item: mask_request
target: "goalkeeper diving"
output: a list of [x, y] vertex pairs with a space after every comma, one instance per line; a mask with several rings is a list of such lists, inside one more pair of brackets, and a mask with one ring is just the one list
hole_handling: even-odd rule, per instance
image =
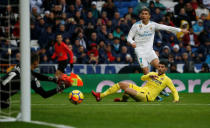
[[[83, 83], [79, 76], [73, 73], [72, 72], [70, 76], [65, 75], [67, 74], [62, 74], [58, 77], [54, 77], [43, 75], [34, 71], [38, 66], [39, 64], [39, 55], [37, 54], [32, 54], [31, 59], [31, 87], [33, 90], [44, 98], [47, 98], [52, 96], [58, 93], [71, 86], [83, 86]], [[9, 97], [19, 92], [20, 90], [20, 67], [18, 63], [12, 70], [2, 77], [0, 79], [0, 99], [1, 105], [0, 103], [0, 108], [8, 108], [10, 104]], [[46, 91], [45, 91], [40, 83], [40, 81], [47, 81], [52, 82], [57, 84], [57, 86], [53, 89]]]
[[173, 97], [173, 102], [178, 102], [179, 100], [179, 96], [177, 91], [172, 81], [165, 73], [167, 70], [167, 62], [161, 61], [159, 64], [158, 68], [158, 72], [151, 72], [147, 74], [142, 76], [141, 79], [143, 81], [147, 81], [145, 86], [144, 87], [140, 87], [131, 83], [125, 82], [120, 82], [115, 84], [104, 92], [103, 93], [99, 93], [92, 91], [93, 96], [95, 97], [98, 102], [105, 97], [112, 94], [117, 92], [118, 90], [123, 89], [125, 94], [121, 99], [116, 98], [115, 101], [117, 101], [126, 102], [130, 96], [131, 97], [136, 101], [139, 102], [150, 102], [154, 101], [161, 91], [167, 87], [171, 90]]

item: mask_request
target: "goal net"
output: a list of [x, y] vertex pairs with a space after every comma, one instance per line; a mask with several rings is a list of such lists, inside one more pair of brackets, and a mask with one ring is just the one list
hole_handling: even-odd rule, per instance
[[[19, 4], [19, 0], [2, 0], [0, 3], [0, 83], [0, 121], [16, 121], [18, 117], [21, 121], [30, 121], [30, 42], [29, 20], [30, 16], [29, 5], [29, 0], [21, 0]], [[20, 76], [19, 74], [19, 80], [21, 84], [15, 84], [10, 80], [17, 76], [17, 72], [13, 72], [14, 68], [17, 64], [23, 67], [19, 70]], [[26, 87], [26, 83], [27, 85], [29, 87]], [[25, 25], [23, 28], [23, 24]]]

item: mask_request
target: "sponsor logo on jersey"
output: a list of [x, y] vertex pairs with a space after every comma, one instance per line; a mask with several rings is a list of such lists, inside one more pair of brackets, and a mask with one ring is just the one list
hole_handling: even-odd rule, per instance
[[139, 34], [140, 37], [145, 37], [152, 36], [152, 33], [144, 32], [144, 34]]
[[162, 82], [158, 80], [153, 78], [152, 81], [154, 81], [157, 85], [161, 85], [162, 83]]

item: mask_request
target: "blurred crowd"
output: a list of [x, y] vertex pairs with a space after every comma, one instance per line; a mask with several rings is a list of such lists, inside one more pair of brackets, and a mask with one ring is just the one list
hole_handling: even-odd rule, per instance
[[[168, 8], [158, 0], [107, 0], [103, 1], [81, 0], [30, 0], [31, 22], [30, 26], [31, 32], [31, 40], [37, 40], [39, 47], [37, 48], [32, 48], [32, 51], [40, 54], [41, 60], [41, 64], [50, 64], [57, 63], [56, 61], [51, 59], [51, 57], [54, 51], [53, 45], [56, 41], [56, 35], [61, 34], [64, 41], [74, 53], [74, 63], [79, 64], [138, 64], [133, 49], [130, 44], [126, 41], [127, 35], [132, 25], [139, 20], [138, 13], [143, 7], [148, 7], [151, 11], [151, 20], [163, 24], [187, 29], [191, 32], [185, 35], [181, 32], [176, 34], [165, 31], [156, 31], [154, 43], [154, 49], [159, 57], [160, 60], [165, 60], [169, 62], [171, 72], [176, 72], [176, 64], [184, 64], [184, 72], [194, 72], [194, 64], [202, 64], [203, 72], [209, 72], [210, 56], [210, 20], [209, 5], [208, 1], [202, 0], [175, 0], [176, 4], [173, 9]], [[18, 0], [12, 0], [8, 3], [9, 0], [1, 0], [0, 3], [0, 59], [1, 63], [9, 64], [8, 60], [15, 64], [19, 62], [20, 55], [18, 47], [19, 47], [20, 28], [18, 6]], [[133, 1], [137, 3], [137, 4], [130, 6], [129, 4], [126, 8], [126, 13], [122, 14], [118, 3], [129, 2]], [[101, 8], [97, 8], [99, 3], [102, 3]]]

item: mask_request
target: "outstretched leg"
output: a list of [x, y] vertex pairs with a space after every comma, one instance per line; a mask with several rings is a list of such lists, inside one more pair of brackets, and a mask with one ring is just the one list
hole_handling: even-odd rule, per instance
[[115, 93], [120, 89], [120, 83], [117, 83], [115, 84], [103, 93], [99, 93], [95, 92], [92, 90], [92, 93], [94, 97], [95, 97], [97, 102], [98, 102], [103, 98], [108, 95]]
[[117, 92], [120, 88], [121, 89], [126, 90], [124, 89], [129, 88], [129, 83], [125, 82], [120, 82], [115, 84], [103, 93], [97, 93], [92, 90], [92, 93], [93, 95], [96, 99], [96, 101], [99, 101], [103, 98], [108, 95], [110, 95]]
[[116, 84], [111, 87], [103, 93], [97, 93], [93, 91], [92, 92], [93, 95], [96, 99], [96, 101], [99, 101], [106, 96], [117, 92], [119, 89], [123, 89], [125, 92], [127, 94], [133, 98], [137, 101], [147, 101], [146, 97], [145, 95], [147, 94], [143, 94], [145, 93], [138, 90], [142, 90], [137, 86], [126, 82], [120, 82]]

